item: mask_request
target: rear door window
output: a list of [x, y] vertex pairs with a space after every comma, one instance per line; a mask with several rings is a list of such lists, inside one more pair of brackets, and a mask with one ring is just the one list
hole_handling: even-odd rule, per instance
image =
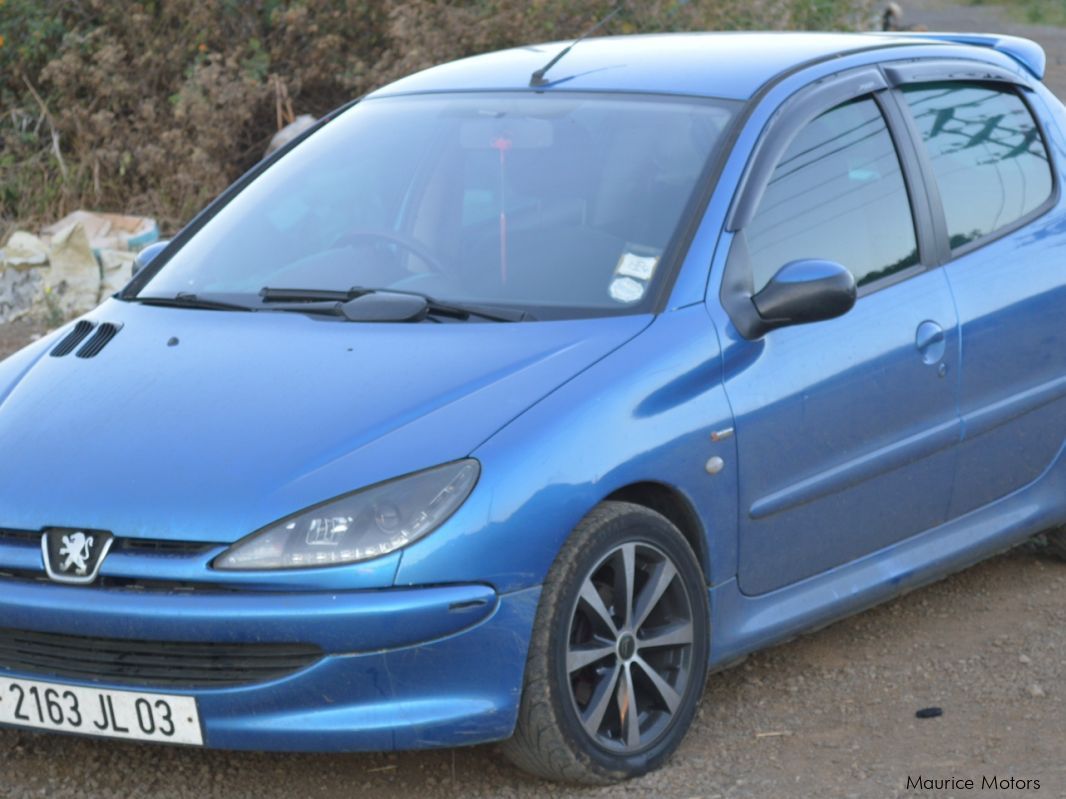
[[904, 88], [903, 95], [916, 122], [937, 180], [946, 218], [951, 247], [957, 249], [1004, 229], [1041, 207], [1053, 192], [1053, 182], [1047, 150], [1039, 129], [1026, 104], [1013, 90], [1005, 87], [971, 82], [943, 82], [918, 84]]

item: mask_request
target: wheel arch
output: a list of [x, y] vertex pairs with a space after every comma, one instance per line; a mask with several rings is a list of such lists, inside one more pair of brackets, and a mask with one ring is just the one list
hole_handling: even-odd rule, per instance
[[675, 487], [655, 481], [643, 481], [630, 484], [616, 490], [606, 497], [603, 501], [624, 501], [645, 507], [662, 515], [678, 528], [697, 556], [705, 581], [709, 582], [710, 568], [706, 530], [693, 504], [684, 493]]

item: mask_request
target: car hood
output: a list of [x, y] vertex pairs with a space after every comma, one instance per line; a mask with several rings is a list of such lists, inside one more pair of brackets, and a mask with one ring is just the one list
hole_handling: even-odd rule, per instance
[[119, 333], [93, 358], [48, 355], [63, 331], [0, 365], [0, 526], [33, 531], [48, 526], [102, 529], [124, 536], [231, 542], [296, 510], [373, 483], [464, 456], [539, 399], [644, 329], [651, 317], [635, 316], [528, 323], [356, 324], [298, 314], [221, 312], [141, 306], [110, 300], [86, 318], [121, 325]]

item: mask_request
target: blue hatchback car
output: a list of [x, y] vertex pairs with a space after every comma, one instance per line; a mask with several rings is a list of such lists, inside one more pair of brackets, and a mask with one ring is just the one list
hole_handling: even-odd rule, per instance
[[240, 180], [163, 248], [146, 253], [131, 284], [96, 310], [0, 364], [0, 723], [46, 730], [230, 749], [344, 751], [447, 747], [497, 740], [517, 765], [549, 778], [603, 783], [655, 769], [675, 750], [694, 716], [709, 669], [903, 593], [1066, 521], [1066, 201], [1062, 198], [1066, 111], [1041, 83], [1045, 56], [1033, 42], [1005, 37], [944, 35], [709, 34], [588, 39], [557, 60], [562, 44], [527, 47], [452, 63], [400, 80], [342, 109]]

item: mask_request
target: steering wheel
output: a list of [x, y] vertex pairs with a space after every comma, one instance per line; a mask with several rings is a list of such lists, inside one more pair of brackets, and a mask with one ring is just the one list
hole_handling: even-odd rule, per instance
[[445, 277], [452, 277], [450, 271], [439, 258], [424, 245], [414, 239], [392, 231], [380, 230], [354, 230], [340, 236], [334, 243], [333, 247], [349, 246], [363, 240], [378, 240], [396, 244], [415, 255], [427, 265], [434, 272]]

